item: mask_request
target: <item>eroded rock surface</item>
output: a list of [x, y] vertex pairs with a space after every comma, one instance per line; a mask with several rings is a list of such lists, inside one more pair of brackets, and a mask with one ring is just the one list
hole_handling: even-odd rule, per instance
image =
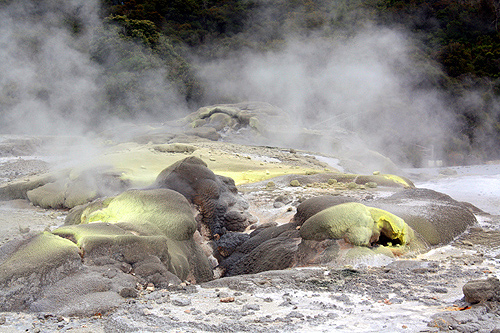
[[196, 223], [190, 204], [180, 193], [167, 189], [130, 190], [116, 197], [98, 201], [82, 207], [76, 207], [68, 217], [67, 225], [31, 238], [17, 244], [8, 243], [0, 249], [4, 256], [0, 264], [0, 283], [3, 287], [1, 293], [3, 310], [51, 311], [62, 314], [83, 315], [109, 311], [123, 301], [123, 291], [135, 288], [137, 283], [142, 285], [150, 283], [158, 287], [167, 288], [187, 280], [196, 283], [211, 280], [213, 275], [208, 259], [192, 236], [196, 230]]
[[248, 207], [248, 203], [240, 196], [232, 178], [216, 175], [209, 169], [204, 161], [196, 157], [189, 157], [176, 163], [162, 171], [158, 176], [151, 188], [168, 188], [178, 192], [185, 196], [190, 202], [199, 208], [202, 223], [208, 227], [212, 236], [218, 237], [228, 231], [244, 231], [250, 224], [251, 220], [251, 216], [245, 211]]
[[[65, 225], [29, 239], [8, 243], [0, 249], [0, 267], [3, 273], [0, 280], [4, 288], [0, 294], [6, 302], [6, 308], [13, 309], [83, 315], [109, 311], [127, 297], [134, 297], [137, 284], [167, 288], [185, 281], [197, 283], [213, 279], [213, 267], [218, 264], [217, 274], [232, 276], [302, 266], [323, 265], [337, 267], [367, 257], [380, 256], [392, 261], [396, 257], [427, 250], [429, 246], [446, 244], [477, 221], [467, 206], [439, 193], [415, 188], [411, 181], [403, 177], [380, 174], [368, 175], [318, 172], [310, 175], [288, 175], [272, 180], [274, 186], [261, 185], [259, 192], [253, 188], [253, 198], [265, 195], [276, 209], [297, 210], [284, 224], [273, 221], [267, 224], [259, 224], [251, 233], [249, 227], [257, 222], [257, 218], [251, 215], [247, 194], [242, 195], [231, 178], [214, 174], [203, 159], [193, 155], [199, 151], [194, 146], [158, 143], [150, 147], [157, 154], [184, 154], [189, 156], [164, 169], [151, 187], [124, 191], [120, 194], [101, 198], [103, 194], [88, 186], [87, 173], [67, 173], [58, 178], [44, 177], [3, 187], [1, 193], [30, 199], [33, 203], [46, 207], [71, 207], [83, 202], [68, 213]], [[114, 172], [98, 179], [96, 186], [120, 191], [124, 180]], [[385, 198], [378, 197], [371, 192], [389, 188], [395, 194]], [[199, 236], [200, 225], [205, 225], [209, 232]], [[297, 199], [304, 193], [310, 200]], [[33, 273], [30, 267], [36, 257]], [[17, 295], [13, 300], [6, 300], [12, 295]], [[108, 175], [112, 183], [105, 183]], [[267, 173], [263, 166], [259, 172]], [[85, 283], [88, 277], [94, 282]], [[360, 218], [352, 219], [352, 213]]]
[[[336, 265], [341, 262], [345, 263], [373, 256], [384, 256], [389, 258], [414, 253], [424, 252], [432, 246], [447, 244], [478, 221], [467, 205], [456, 201], [444, 194], [429, 190], [410, 188], [400, 190], [386, 198], [363, 199], [363, 205], [359, 199], [335, 195], [321, 195], [305, 200], [297, 207], [297, 211], [289, 223], [260, 229], [250, 235], [249, 239], [232, 250], [232, 254], [223, 260], [220, 267], [226, 276], [255, 273], [265, 270], [276, 269], [275, 261], [285, 262], [292, 267], [321, 264]], [[281, 250], [283, 257], [271, 257], [270, 245]]]

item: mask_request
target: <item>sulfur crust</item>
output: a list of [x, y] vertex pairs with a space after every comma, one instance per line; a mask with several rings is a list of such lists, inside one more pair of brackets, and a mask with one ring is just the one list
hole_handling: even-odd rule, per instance
[[398, 240], [400, 245], [404, 245], [409, 244], [414, 237], [413, 231], [402, 219], [391, 213], [380, 209], [369, 207], [359, 203], [350, 202], [341, 204], [325, 209], [306, 220], [299, 231], [302, 238], [312, 240], [337, 239], [345, 239], [348, 243], [358, 246], [369, 246], [376, 240], [382, 232], [391, 239]]

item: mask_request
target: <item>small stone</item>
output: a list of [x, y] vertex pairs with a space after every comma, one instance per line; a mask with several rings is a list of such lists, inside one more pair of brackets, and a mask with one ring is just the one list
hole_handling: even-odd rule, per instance
[[224, 291], [221, 291], [217, 293], [217, 297], [221, 298], [225, 298], [230, 297], [230, 294], [228, 292]]
[[350, 190], [353, 190], [357, 188], [359, 186], [356, 183], [352, 182], [351, 182], [347, 184], [347, 188]]
[[0, 316], [0, 325], [4, 325], [6, 322], [6, 317], [4, 316]]
[[223, 297], [225, 298], [221, 298], [220, 301], [220, 302], [227, 303], [234, 302], [235, 300], [235, 298], [233, 297]]
[[130, 273], [132, 270], [132, 266], [130, 264], [123, 262], [120, 265], [120, 270], [125, 273]]
[[177, 298], [172, 300], [172, 304], [178, 306], [187, 306], [191, 305], [191, 300], [186, 298]]
[[256, 304], [247, 304], [242, 307], [243, 312], [244, 311], [259, 311], [260, 309], [260, 305]]
[[296, 180], [292, 180], [290, 183], [290, 186], [295, 187], [300, 187], [301, 185], [299, 181], [295, 179]]
[[448, 289], [447, 288], [439, 287], [431, 287], [430, 290], [431, 291], [435, 293], [439, 293], [443, 294], [448, 293]]
[[485, 280], [472, 280], [466, 283], [463, 287], [463, 292], [465, 297], [465, 301], [472, 304], [488, 301], [500, 301], [500, 281], [496, 278], [492, 277]]
[[155, 290], [155, 287], [153, 283], [148, 283], [147, 288], [146, 286], [146, 290], [151, 292]]
[[291, 318], [303, 318], [304, 316], [303, 314], [297, 311], [293, 311], [289, 313], [286, 317]]
[[276, 208], [280, 208], [286, 205], [282, 202], [276, 201], [273, 203], [273, 207]]
[[120, 296], [124, 298], [136, 298], [138, 295], [138, 291], [134, 288], [126, 287], [122, 289], [121, 289], [119, 293]]
[[329, 185], [334, 185], [338, 183], [338, 182], [337, 180], [332, 178], [333, 179], [329, 179], [328, 182]]

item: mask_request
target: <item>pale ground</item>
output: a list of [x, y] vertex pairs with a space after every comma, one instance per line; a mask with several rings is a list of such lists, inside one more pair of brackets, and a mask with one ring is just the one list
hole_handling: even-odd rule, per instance
[[[500, 229], [497, 216], [485, 216], [478, 216], [482, 227], [459, 239], [451, 245], [435, 249], [412, 260], [389, 262], [385, 259], [375, 258], [371, 261], [354, 263], [350, 266], [309, 268], [266, 273], [243, 277], [236, 280], [224, 279], [202, 286], [187, 286], [182, 290], [145, 292], [137, 299], [125, 303], [114, 312], [89, 318], [67, 318], [25, 313], [0, 313], [0, 332], [50, 332], [57, 331], [80, 332], [125, 332], [129, 331], [150, 332], [229, 332], [233, 331], [300, 332], [402, 332], [436, 331], [427, 325], [433, 315], [463, 306], [461, 288], [469, 279], [500, 275]], [[196, 153], [208, 160], [209, 166], [218, 174], [230, 159], [242, 165], [250, 160], [257, 161], [257, 171], [249, 169], [237, 177], [238, 184], [256, 180], [263, 175], [271, 176], [309, 170], [324, 170], [328, 165], [316, 162], [310, 157], [298, 162], [292, 155], [288, 165], [276, 162], [274, 158], [290, 155], [290, 152], [267, 148], [250, 148], [246, 151], [235, 152], [235, 147], [217, 151], [207, 143]], [[55, 227], [63, 223], [66, 211], [58, 210], [46, 210], [32, 206], [24, 200], [0, 202], [0, 243], [4, 243], [14, 236]], [[147, 183], [153, 180], [156, 173], [184, 155], [157, 152], [150, 146], [131, 144], [106, 150], [104, 160], [122, 168], [126, 175], [139, 183]], [[273, 221], [287, 222], [294, 212], [294, 207], [289, 204], [279, 208], [273, 208], [274, 197], [268, 192], [249, 192], [244, 194], [253, 206], [252, 211], [263, 222]], [[481, 320], [469, 320], [470, 324], [479, 322], [487, 333], [493, 328], [500, 328], [499, 317], [484, 315]], [[426, 185], [435, 184], [437, 189], [451, 187], [452, 181], [445, 178], [421, 183]], [[285, 187], [281, 192], [294, 198], [301, 195], [308, 195], [307, 190]], [[126, 152], [128, 162], [121, 165], [116, 162], [117, 151]], [[456, 188], [457, 194], [472, 185]], [[492, 180], [489, 175], [479, 179]], [[476, 205], [487, 210], [477, 200]], [[147, 154], [148, 164], [143, 164]]]

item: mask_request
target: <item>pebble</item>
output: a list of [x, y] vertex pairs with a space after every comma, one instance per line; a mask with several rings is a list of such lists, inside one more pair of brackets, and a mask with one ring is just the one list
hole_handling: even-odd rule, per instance
[[234, 302], [235, 300], [235, 298], [233, 297], [222, 297], [224, 298], [220, 298], [220, 302], [227, 303]]
[[303, 314], [297, 311], [292, 311], [286, 316], [289, 318], [303, 318], [304, 316]]
[[134, 288], [126, 287], [121, 290], [120, 290], [119, 294], [121, 297], [128, 298], [136, 298], [138, 295], [138, 291]]
[[242, 307], [242, 311], [260, 311], [261, 308], [260, 305], [256, 304], [247, 304]]
[[172, 299], [171, 303], [176, 306], [187, 306], [191, 305], [191, 300], [187, 298], [174, 298], [176, 299]]

